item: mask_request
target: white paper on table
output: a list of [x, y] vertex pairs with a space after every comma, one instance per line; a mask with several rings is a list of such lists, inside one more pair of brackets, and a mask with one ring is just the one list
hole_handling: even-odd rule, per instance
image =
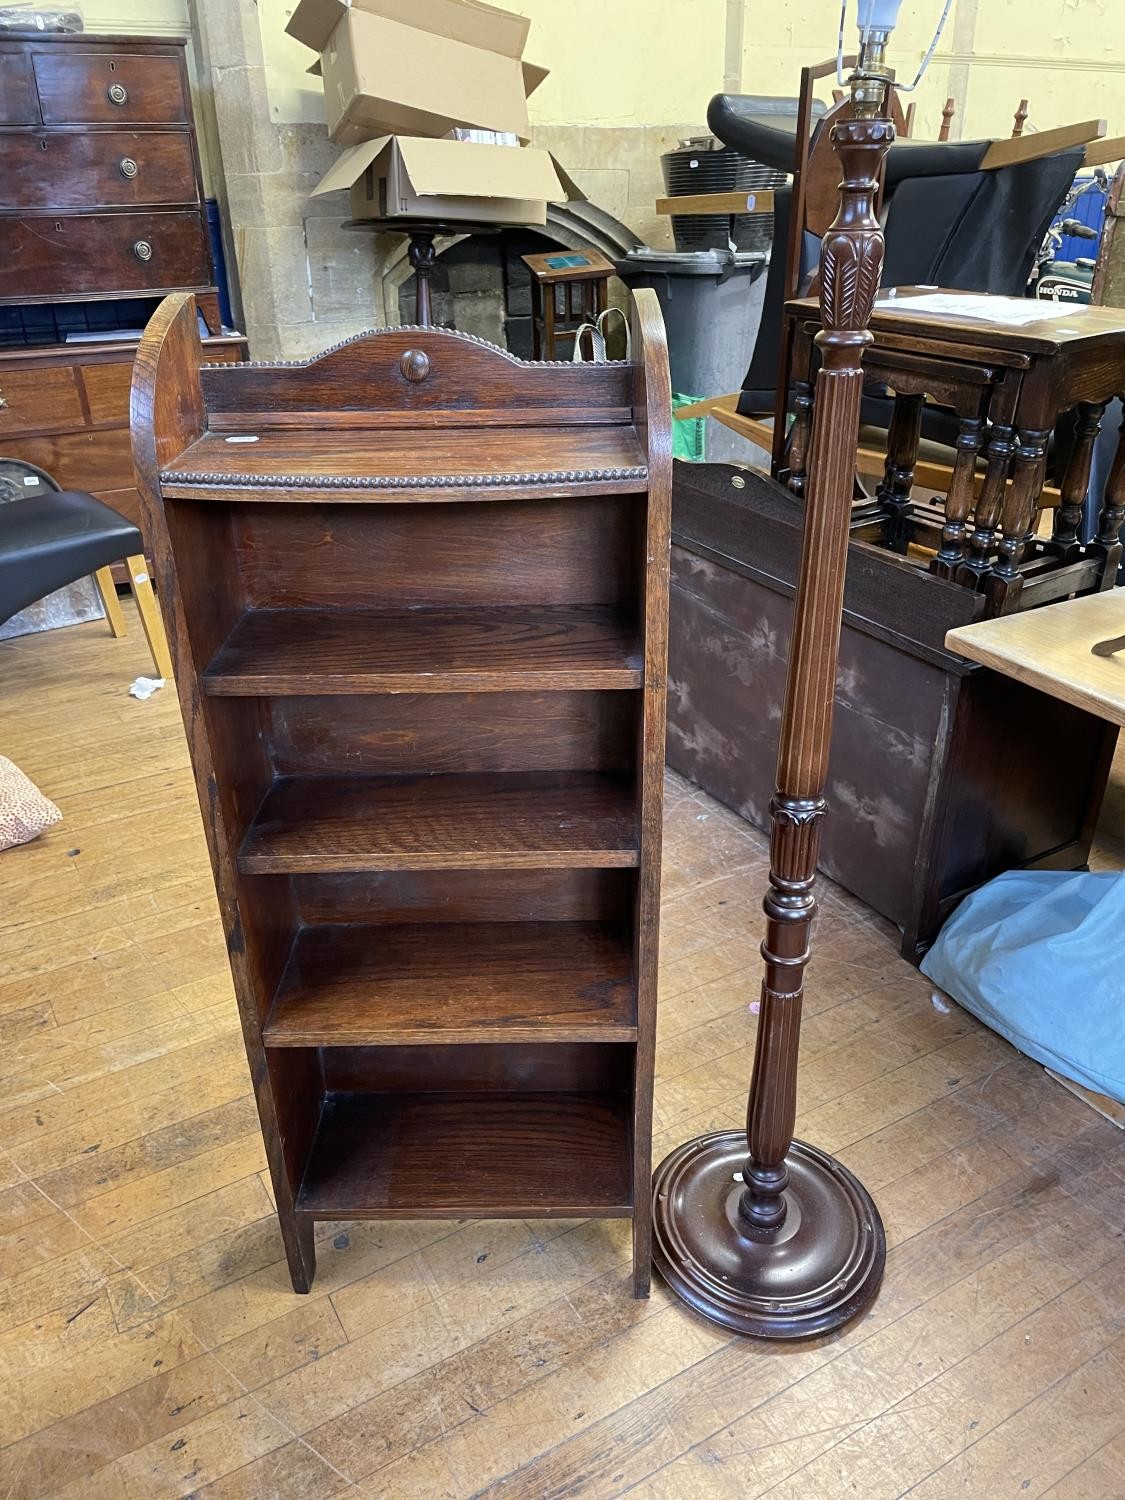
[[1080, 305], [1013, 299], [987, 299], [936, 292], [899, 299], [889, 298], [880, 300], [879, 310], [909, 313], [922, 312], [1018, 326], [1039, 322], [1048, 322], [1057, 317], [1072, 315], [1082, 310]]

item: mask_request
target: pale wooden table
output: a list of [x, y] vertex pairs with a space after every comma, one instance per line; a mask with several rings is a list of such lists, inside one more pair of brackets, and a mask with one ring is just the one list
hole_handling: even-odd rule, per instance
[[1094, 655], [1091, 648], [1097, 643], [1125, 636], [1125, 590], [1113, 590], [952, 629], [946, 636], [946, 647], [962, 655], [1125, 728], [1125, 642], [1115, 655]]

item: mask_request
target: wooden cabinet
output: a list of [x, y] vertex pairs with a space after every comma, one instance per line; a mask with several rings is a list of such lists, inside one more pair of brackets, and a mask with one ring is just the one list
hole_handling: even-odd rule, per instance
[[183, 40], [0, 31], [0, 311], [11, 309], [0, 326], [0, 454], [44, 467], [61, 486], [90, 490], [134, 521], [140, 522], [128, 434], [129, 388], [136, 339], [66, 342], [67, 333], [84, 327], [83, 304], [99, 304], [94, 328], [141, 327], [164, 294], [174, 289], [192, 289], [209, 330], [203, 358], [216, 361], [244, 360], [247, 346], [241, 337], [222, 337]]
[[635, 1293], [648, 1293], [651, 1231], [650, 1149], [655, 1020], [671, 469], [668, 364], [655, 294], [639, 291], [634, 309], [634, 365], [525, 364], [481, 341], [441, 330], [391, 329], [360, 337], [302, 366], [203, 368], [190, 297], [168, 298], [138, 350], [133, 407], [138, 472], [283, 1234], [295, 1289], [307, 1291], [315, 1271], [315, 1221], [353, 1218], [605, 1216], [633, 1219]]

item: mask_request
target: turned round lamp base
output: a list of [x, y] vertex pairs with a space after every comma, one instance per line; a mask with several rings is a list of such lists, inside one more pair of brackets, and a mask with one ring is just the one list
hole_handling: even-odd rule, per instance
[[775, 1339], [803, 1338], [831, 1331], [859, 1315], [875, 1297], [882, 1279], [886, 1250], [884, 1229], [874, 1201], [856, 1178], [832, 1156], [795, 1139], [785, 1159], [791, 1179], [785, 1193], [787, 1212], [783, 1225], [772, 1233], [754, 1230], [738, 1212], [748, 1143], [744, 1131], [717, 1132], [689, 1141], [667, 1156], [654, 1173], [654, 1263], [661, 1276], [682, 1300], [707, 1319], [740, 1332]]

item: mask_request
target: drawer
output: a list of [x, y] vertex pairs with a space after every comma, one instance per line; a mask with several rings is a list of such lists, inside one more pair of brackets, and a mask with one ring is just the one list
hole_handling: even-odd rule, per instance
[[124, 292], [210, 285], [212, 277], [210, 247], [202, 214], [156, 212], [57, 217], [47, 215], [8, 219], [0, 225], [5, 250], [0, 259], [0, 296], [22, 298], [82, 296], [104, 291]]
[[129, 428], [123, 427], [98, 431], [71, 432], [49, 436], [0, 440], [0, 456], [22, 459], [44, 469], [63, 488], [83, 489], [96, 493], [134, 488], [135, 484]]
[[202, 360], [204, 364], [237, 363], [244, 362], [248, 357], [248, 345], [244, 337], [228, 337], [221, 341], [216, 339], [204, 342], [202, 348]]
[[86, 423], [73, 367], [66, 366], [56, 367], [0, 370], [0, 436], [31, 431], [82, 428]]
[[30, 56], [24, 51], [2, 50], [0, 54], [0, 126], [39, 124], [40, 118]]
[[190, 109], [179, 57], [114, 49], [84, 51], [70, 44], [33, 54], [35, 79], [44, 124], [110, 123], [189, 123]]
[[133, 360], [131, 351], [127, 361], [84, 365], [80, 370], [85, 390], [91, 423], [96, 426], [128, 423]]
[[55, 131], [0, 136], [0, 208], [31, 210], [197, 203], [199, 198], [192, 137], [189, 131]]

